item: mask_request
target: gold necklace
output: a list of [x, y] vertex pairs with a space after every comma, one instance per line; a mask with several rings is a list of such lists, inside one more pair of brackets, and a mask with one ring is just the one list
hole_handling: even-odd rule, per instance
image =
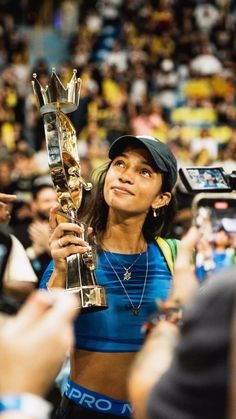
[[139, 314], [139, 310], [142, 304], [147, 281], [149, 264], [148, 261], [148, 250], [147, 248], [146, 255], [146, 269], [144, 283], [140, 299], [138, 306], [135, 306], [132, 301], [123, 283], [118, 274], [115, 270], [105, 251], [103, 251], [105, 257], [110, 266], [122, 287], [130, 303], [134, 315], [138, 315]]
[[122, 266], [125, 272], [124, 272], [123, 276], [123, 280], [125, 280], [127, 281], [131, 279], [132, 275], [132, 271], [129, 270], [133, 267], [140, 257], [142, 255], [143, 251], [140, 252], [134, 261], [130, 266], [126, 268], [118, 259], [115, 255], [115, 254], [108, 250], [106, 250], [107, 252], [111, 254], [116, 261]]

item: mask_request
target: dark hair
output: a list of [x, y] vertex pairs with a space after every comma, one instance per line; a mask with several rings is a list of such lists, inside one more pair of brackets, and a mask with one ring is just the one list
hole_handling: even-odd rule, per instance
[[[112, 162], [108, 162], [95, 173], [95, 178], [96, 184], [92, 192], [91, 199], [88, 207], [83, 210], [84, 219], [87, 224], [93, 227], [94, 234], [96, 237], [97, 242], [99, 245], [106, 227], [109, 207], [105, 201], [103, 192], [106, 174]], [[150, 209], [143, 226], [143, 232], [145, 239], [149, 242], [158, 236], [166, 237], [170, 231], [172, 222], [174, 218], [176, 210], [176, 201], [173, 193], [169, 205], [160, 208], [157, 213], [157, 217], [153, 217], [153, 212], [151, 208]], [[170, 191], [167, 177], [163, 176], [162, 192]]]

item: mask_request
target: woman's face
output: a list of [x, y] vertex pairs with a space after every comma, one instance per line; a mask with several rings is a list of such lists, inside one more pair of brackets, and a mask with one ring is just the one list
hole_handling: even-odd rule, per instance
[[143, 148], [133, 148], [130, 146], [123, 150], [112, 162], [107, 173], [104, 186], [104, 197], [107, 204], [110, 208], [129, 214], [138, 215], [142, 214], [146, 216], [150, 207], [157, 208], [162, 206], [168, 204], [171, 198], [171, 192], [161, 193], [162, 183], [162, 173], [157, 173], [152, 161], [151, 156], [147, 149]]

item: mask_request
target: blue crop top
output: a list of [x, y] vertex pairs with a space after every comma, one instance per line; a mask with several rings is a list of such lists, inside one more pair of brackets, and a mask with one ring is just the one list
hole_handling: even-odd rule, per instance
[[[141, 331], [141, 327], [143, 323], [152, 312], [156, 310], [155, 299], [158, 298], [164, 300], [168, 297], [171, 286], [171, 274], [161, 251], [155, 241], [148, 244], [148, 273], [146, 285], [142, 303], [137, 316], [134, 315], [129, 300], [102, 251], [98, 257], [98, 267], [96, 271], [96, 277], [97, 283], [105, 288], [108, 302], [108, 309], [96, 312], [80, 314], [75, 321], [75, 336], [76, 340], [75, 344], [76, 348], [100, 352], [134, 352], [138, 351], [143, 342], [143, 337]], [[146, 255], [144, 252], [132, 269], [132, 278], [128, 281], [122, 281], [134, 306], [138, 306], [141, 298], [146, 270]], [[124, 271], [122, 265], [129, 267], [135, 260], [138, 255], [114, 254], [106, 252], [107, 256], [118, 275], [122, 278]], [[44, 274], [39, 288], [45, 288], [52, 272], [53, 266], [53, 262], [50, 263]]]

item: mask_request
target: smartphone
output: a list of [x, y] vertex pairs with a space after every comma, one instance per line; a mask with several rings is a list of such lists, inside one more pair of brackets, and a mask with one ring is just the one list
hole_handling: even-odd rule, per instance
[[208, 278], [213, 273], [223, 271], [235, 265], [236, 265], [236, 193], [206, 193], [199, 194], [194, 197], [192, 205], [193, 213], [193, 223], [197, 226], [201, 233], [201, 237], [196, 247], [195, 260], [195, 266], [197, 278], [201, 282]]
[[226, 173], [222, 167], [213, 167], [188, 167], [179, 169], [179, 174], [182, 181], [184, 185], [189, 192], [195, 193], [208, 191], [211, 192], [228, 192], [232, 191], [232, 186], [230, 182], [230, 176], [226, 174]]

